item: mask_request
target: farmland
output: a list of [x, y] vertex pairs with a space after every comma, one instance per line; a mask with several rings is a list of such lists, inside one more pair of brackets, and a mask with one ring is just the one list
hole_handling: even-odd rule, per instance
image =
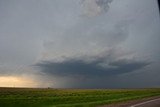
[[114, 90], [108, 89], [57, 89], [37, 88], [0, 88], [0, 107], [94, 107], [98, 105], [109, 104], [115, 103], [128, 101], [136, 99], [140, 99], [150, 97], [156, 96], [160, 96], [160, 89], [112, 89]]

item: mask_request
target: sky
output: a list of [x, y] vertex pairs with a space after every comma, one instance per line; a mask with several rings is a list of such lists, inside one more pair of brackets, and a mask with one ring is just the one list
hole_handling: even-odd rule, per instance
[[160, 87], [160, 47], [159, 49], [160, 41], [160, 20], [157, 0], [0, 0], [0, 87], [42, 87], [65, 88], [149, 88]]

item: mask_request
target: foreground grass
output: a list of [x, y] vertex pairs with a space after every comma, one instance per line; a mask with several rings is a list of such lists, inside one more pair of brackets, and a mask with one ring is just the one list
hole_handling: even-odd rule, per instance
[[95, 90], [87, 89], [39, 89], [21, 88], [0, 88], [0, 107], [94, 107], [98, 105], [115, 103], [120, 102], [132, 100], [136, 99], [140, 99], [148, 97], [156, 96], [160, 96], [160, 89], [118, 89], [114, 90], [100, 89], [93, 89]]

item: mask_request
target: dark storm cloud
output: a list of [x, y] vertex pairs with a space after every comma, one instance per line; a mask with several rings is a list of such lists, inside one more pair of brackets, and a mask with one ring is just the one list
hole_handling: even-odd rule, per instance
[[109, 61], [106, 60], [110, 58], [102, 57], [100, 58], [95, 58], [95, 59], [91, 61], [87, 61], [84, 59], [77, 59], [79, 58], [71, 59], [67, 59], [63, 61], [59, 62], [49, 61], [43, 61], [34, 65], [35, 66], [39, 68], [41, 72], [45, 73], [45, 74], [61, 76], [74, 76], [76, 75], [88, 77], [102, 77], [121, 74], [132, 72], [136, 70], [138, 70], [150, 64], [149, 62], [141, 61], [130, 60], [124, 59]]

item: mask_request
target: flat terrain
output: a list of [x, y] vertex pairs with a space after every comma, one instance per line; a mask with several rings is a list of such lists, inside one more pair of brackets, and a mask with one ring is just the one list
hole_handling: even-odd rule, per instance
[[152, 97], [156, 96], [160, 96], [160, 89], [112, 89], [114, 90], [108, 89], [55, 89], [29, 88], [0, 88], [0, 107], [95, 107], [99, 105], [111, 104], [115, 104], [121, 102], [125, 102], [135, 100]]

